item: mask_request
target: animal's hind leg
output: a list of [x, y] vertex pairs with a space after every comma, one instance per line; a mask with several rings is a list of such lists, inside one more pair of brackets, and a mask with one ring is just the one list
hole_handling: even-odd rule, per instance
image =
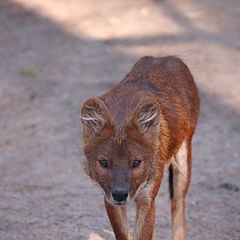
[[171, 204], [172, 216], [172, 240], [186, 240], [186, 236], [185, 213], [185, 198], [188, 191], [189, 186], [191, 178], [191, 140], [185, 140], [182, 144], [177, 153], [173, 159], [171, 164], [172, 178], [172, 200]]

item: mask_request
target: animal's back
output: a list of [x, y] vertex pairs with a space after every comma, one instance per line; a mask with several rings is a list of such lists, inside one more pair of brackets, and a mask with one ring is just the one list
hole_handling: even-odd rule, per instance
[[120, 92], [121, 97], [130, 104], [134, 101], [130, 101], [138, 95], [138, 100], [149, 94], [154, 94], [157, 99], [158, 99], [163, 111], [166, 115], [167, 118], [169, 114], [173, 115], [173, 112], [177, 112], [181, 111], [181, 115], [185, 115], [189, 119], [191, 128], [195, 127], [199, 112], [199, 108], [200, 102], [198, 92], [191, 73], [188, 68], [182, 60], [174, 56], [169, 56], [160, 58], [148, 57], [143, 57], [135, 64], [129, 73], [120, 83], [116, 85], [111, 93], [113, 98], [117, 99]]
[[158, 100], [166, 124], [162, 130], [163, 134], [167, 135], [168, 143], [168, 157], [177, 150], [182, 141], [186, 138], [191, 138], [194, 132], [199, 113], [200, 103], [199, 94], [192, 75], [185, 63], [180, 59], [174, 56], [161, 57], [163, 58], [144, 57], [135, 64], [130, 73], [122, 82], [134, 82], [137, 84], [144, 80], [145, 88], [153, 94]]
[[125, 123], [138, 103], [143, 99], [150, 96], [156, 99], [159, 103], [164, 121], [162, 124], [162, 138], [165, 136], [168, 142], [166, 144], [168, 149], [166, 154], [168, 158], [174, 152], [175, 152], [181, 143], [186, 137], [190, 138], [194, 132], [199, 112], [199, 99], [198, 92], [191, 73], [188, 68], [181, 59], [173, 56], [161, 57], [163, 58], [144, 57], [137, 62], [123, 80], [118, 84], [109, 92], [101, 97], [106, 104], [116, 122], [118, 130], [124, 128]]
[[166, 57], [155, 58], [153, 57], [144, 57], [139, 60], [133, 67], [129, 74], [125, 78], [122, 82], [123, 83], [131, 82], [137, 85], [143, 82], [147, 90], [155, 94], [159, 101], [162, 106], [163, 110], [167, 112], [171, 109], [178, 112], [181, 108], [181, 113], [183, 110], [188, 117], [191, 123], [191, 127], [195, 127], [199, 112], [199, 108], [200, 102], [199, 98], [198, 91], [194, 82], [193, 77], [190, 71], [184, 62], [180, 59], [174, 56], [168, 56]]

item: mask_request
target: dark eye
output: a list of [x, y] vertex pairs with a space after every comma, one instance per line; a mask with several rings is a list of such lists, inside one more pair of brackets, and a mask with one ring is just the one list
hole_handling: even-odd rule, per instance
[[134, 169], [138, 167], [139, 167], [140, 163], [141, 165], [141, 160], [134, 160], [132, 163], [132, 168]]
[[103, 159], [101, 160], [99, 160], [100, 165], [102, 166], [100, 167], [107, 168], [108, 168], [108, 164], [107, 160]]

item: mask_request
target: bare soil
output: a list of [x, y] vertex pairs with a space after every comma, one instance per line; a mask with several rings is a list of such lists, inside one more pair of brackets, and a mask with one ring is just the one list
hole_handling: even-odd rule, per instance
[[[101, 191], [84, 175], [81, 165], [82, 154], [81, 149], [79, 111], [82, 102], [88, 97], [101, 94], [115, 83], [121, 80], [139, 58], [146, 55], [160, 56], [169, 55], [178, 55], [188, 64], [195, 78], [201, 94], [201, 114], [196, 134], [194, 138], [192, 183], [187, 202], [187, 215], [189, 240], [240, 240], [240, 1], [236, 0], [179, 0], [86, 1], [76, 0], [63, 1], [45, 0], [0, 0], [0, 240], [103, 240], [114, 240], [113, 234], [104, 209]], [[158, 197], [158, 206], [155, 235], [156, 239], [170, 239], [170, 204], [168, 196], [167, 181], [164, 181]], [[133, 228], [134, 211], [130, 210], [130, 227]]]

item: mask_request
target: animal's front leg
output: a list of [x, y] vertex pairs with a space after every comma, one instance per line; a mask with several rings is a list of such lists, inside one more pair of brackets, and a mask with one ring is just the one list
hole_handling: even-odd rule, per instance
[[115, 236], [117, 240], [127, 240], [129, 239], [128, 234], [127, 212], [127, 210], [126, 206], [116, 206], [112, 205], [105, 200], [105, 205], [107, 212], [109, 218], [114, 232]]
[[150, 203], [145, 203], [137, 202], [136, 211], [136, 220], [133, 237], [133, 240], [151, 240], [153, 236], [154, 227], [155, 225], [155, 215], [156, 209], [155, 200]]
[[139, 192], [135, 199], [136, 205], [136, 220], [134, 229], [133, 240], [152, 240], [155, 223], [156, 207], [155, 199], [161, 184], [162, 178], [162, 174], [159, 174], [157, 178], [155, 179], [150, 183], [149, 183], [141, 190]]

